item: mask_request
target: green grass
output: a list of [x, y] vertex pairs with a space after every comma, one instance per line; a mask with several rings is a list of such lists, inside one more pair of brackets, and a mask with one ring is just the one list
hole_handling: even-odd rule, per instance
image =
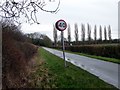
[[120, 59], [111, 58], [99, 56], [92, 55], [81, 53], [76, 52], [66, 51], [67, 52], [80, 55], [83, 56], [84, 56], [97, 59], [107, 61], [115, 63], [120, 64]]
[[[75, 66], [70, 63], [68, 63], [66, 64], [70, 67], [65, 68], [64, 65], [64, 60], [48, 52], [42, 48], [40, 48], [39, 51], [37, 58], [37, 65], [38, 63], [37, 67], [38, 67], [36, 71], [33, 73], [32, 78], [33, 79], [34, 79], [30, 85], [35, 87], [40, 87], [47, 88], [45, 87], [52, 88], [116, 88], [113, 86], [108, 84], [101, 80], [97, 77], [91, 74], [86, 71], [83, 70], [78, 67]], [[37, 83], [36, 81], [36, 77], [37, 79], [39, 78], [37, 77], [42, 78], [43, 78], [42, 82], [41, 80], [37, 80]], [[39, 62], [45, 62], [43, 63], [39, 65]]]
[[[79, 55], [88, 57], [97, 59], [101, 60], [115, 63], [120, 64], [120, 59], [111, 58], [99, 56], [91, 55], [83, 53], [75, 52], [70, 51], [66, 50], [64, 51], [66, 52]], [[61, 51], [63, 50], [57, 49], [55, 50], [59, 50]]]

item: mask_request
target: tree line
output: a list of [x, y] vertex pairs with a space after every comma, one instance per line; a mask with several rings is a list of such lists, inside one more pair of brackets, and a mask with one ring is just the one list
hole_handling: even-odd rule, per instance
[[51, 40], [47, 35], [39, 33], [40, 32], [33, 32], [35, 33], [30, 33], [26, 34], [27, 37], [29, 41], [36, 45], [42, 46], [51, 47], [52, 45], [52, 41]]
[[[70, 24], [68, 24], [67, 33], [67, 41], [66, 41], [68, 44], [69, 45], [74, 42], [74, 44], [78, 44], [77, 45], [81, 43], [84, 44], [86, 42], [89, 44], [104, 42], [111, 42], [112, 40], [111, 30], [111, 26], [109, 25], [108, 27], [104, 26], [103, 30], [102, 27], [100, 24], [99, 29], [98, 31], [96, 24], [93, 29], [94, 29], [94, 33], [93, 31], [94, 36], [90, 36], [92, 35], [91, 30], [92, 32], [92, 28], [90, 24], [88, 22], [87, 27], [88, 28], [85, 28], [85, 24], [81, 24], [81, 32], [80, 33], [81, 37], [81, 41], [79, 41], [79, 38], [78, 25], [76, 22], [74, 25], [74, 37], [75, 41], [72, 42], [71, 39], [71, 29]], [[57, 44], [58, 39], [57, 30], [53, 24], [53, 34], [54, 42], [54, 46], [58, 45]], [[100, 36], [99, 37], [99, 38], [96, 37]], [[104, 35], [104, 39], [103, 37]], [[103, 33], [105, 34], [102, 34]]]

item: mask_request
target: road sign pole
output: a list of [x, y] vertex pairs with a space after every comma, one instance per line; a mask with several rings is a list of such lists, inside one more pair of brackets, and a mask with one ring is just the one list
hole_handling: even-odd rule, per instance
[[64, 61], [64, 65], [66, 68], [66, 63], [65, 56], [65, 52], [64, 39], [64, 32], [62, 30], [61, 32], [62, 43], [63, 55]]
[[63, 54], [64, 63], [65, 68], [66, 66], [65, 53], [64, 49], [65, 51], [64, 40], [64, 32], [63, 31], [67, 28], [67, 24], [64, 20], [60, 19], [62, 20], [58, 20], [55, 24], [56, 28], [60, 31], [61, 31], [61, 36], [62, 42], [61, 40], [62, 44]]

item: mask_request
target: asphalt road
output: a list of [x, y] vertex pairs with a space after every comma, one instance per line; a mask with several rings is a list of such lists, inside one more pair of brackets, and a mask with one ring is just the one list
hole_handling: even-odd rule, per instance
[[[69, 53], [65, 53], [66, 57], [66, 61], [67, 61], [87, 71], [93, 74], [101, 79], [106, 82], [113, 85], [114, 86], [120, 89], [120, 87], [118, 85], [120, 84], [119, 80], [120, 80], [118, 77], [118, 71], [119, 69], [120, 70], [119, 68], [118, 70], [118, 66], [120, 67], [120, 64], [117, 64], [113, 63], [100, 60], [96, 59], [90, 58], [83, 56], [78, 55]], [[43, 47], [44, 49], [55, 55], [61, 57], [59, 58], [63, 58], [63, 56], [62, 51], [60, 51], [44, 47]]]

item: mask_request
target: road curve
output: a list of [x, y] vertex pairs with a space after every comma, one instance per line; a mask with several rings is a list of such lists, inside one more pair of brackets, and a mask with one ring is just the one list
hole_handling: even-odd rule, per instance
[[[117, 64], [113, 63], [100, 60], [96, 59], [90, 58], [83, 56], [78, 55], [69, 53], [65, 53], [66, 57], [66, 61], [67, 61], [87, 71], [93, 74], [101, 79], [106, 82], [120, 89], [119, 84], [120, 84], [118, 78], [119, 80], [118, 75], [119, 75], [118, 72], [118, 67], [120, 67], [120, 64]], [[62, 51], [52, 49], [44, 47], [43, 47], [44, 49], [57, 56], [61, 58], [63, 58], [62, 53]]]

